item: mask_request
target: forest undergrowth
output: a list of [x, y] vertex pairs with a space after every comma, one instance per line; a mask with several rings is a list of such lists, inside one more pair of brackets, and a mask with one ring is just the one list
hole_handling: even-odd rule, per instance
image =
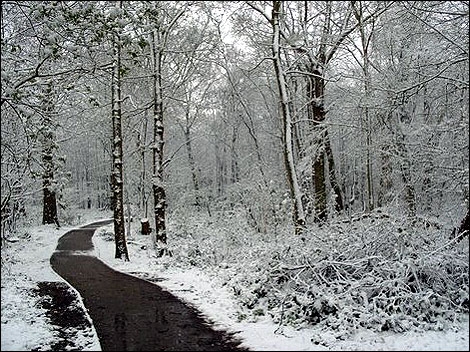
[[345, 338], [361, 327], [373, 330], [398, 332], [447, 329], [458, 320], [458, 313], [469, 313], [469, 251], [468, 240], [457, 242], [449, 237], [450, 230], [437, 223], [423, 220], [412, 222], [406, 218], [379, 211], [338, 218], [323, 226], [310, 224], [302, 237], [292, 235], [291, 229], [281, 227], [262, 233], [255, 231], [247, 222], [243, 212], [234, 211], [205, 214], [178, 213], [170, 217], [171, 244], [173, 255], [172, 261], [182, 266], [194, 266], [219, 277], [230, 288], [240, 305], [239, 319], [255, 320], [260, 316], [268, 315], [281, 326], [290, 325], [299, 328], [314, 325], [319, 328], [319, 334], [311, 340], [321, 344], [321, 330], [327, 330], [339, 339]]

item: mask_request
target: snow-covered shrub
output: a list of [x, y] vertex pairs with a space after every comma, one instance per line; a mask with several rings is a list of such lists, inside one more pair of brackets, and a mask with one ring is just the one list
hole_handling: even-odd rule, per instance
[[314, 325], [333, 331], [336, 338], [341, 338], [361, 327], [381, 331], [388, 330], [398, 332], [415, 329], [441, 329], [455, 318], [455, 311], [468, 311], [469, 284], [468, 275], [468, 242], [456, 243], [448, 238], [449, 230], [410, 222], [406, 219], [380, 212], [338, 219], [323, 227], [310, 226], [302, 238], [294, 236], [289, 229], [279, 227], [276, 233], [259, 233], [248, 224], [241, 211], [214, 214], [212, 218], [200, 215], [195, 217], [187, 215], [183, 222], [175, 220], [172, 225], [178, 248], [174, 252], [179, 263], [197, 266], [223, 278], [240, 304], [240, 319], [256, 319], [262, 315], [270, 315], [277, 323], [297, 326]]

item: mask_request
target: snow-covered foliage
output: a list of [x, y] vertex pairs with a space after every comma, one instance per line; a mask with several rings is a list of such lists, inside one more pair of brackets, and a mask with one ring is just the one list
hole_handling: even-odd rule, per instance
[[[322, 319], [317, 325], [308, 324], [292, 296], [300, 297], [304, 289], [300, 280], [308, 274], [309, 268], [300, 273], [286, 269], [302, 262], [295, 254], [315, 253], [316, 244], [313, 232], [305, 243], [284, 230], [263, 235], [247, 225], [245, 212], [214, 213], [212, 219], [205, 214], [186, 213], [173, 213], [169, 223], [169, 243], [173, 257], [156, 258], [152, 237], [140, 234], [139, 221], [133, 221], [127, 238], [131, 262], [114, 259], [113, 225], [101, 228], [94, 237], [95, 255], [112, 267], [155, 282], [195, 306], [217, 323], [238, 332], [250, 350], [468, 350], [468, 314], [458, 314], [458, 309], [454, 309], [456, 320], [441, 318], [443, 331], [410, 331], [405, 333], [383, 332], [358, 328], [356, 334], [341, 340], [337, 339], [337, 329], [329, 329], [326, 320], [336, 315], [337, 322], [361, 304], [351, 300], [338, 307], [343, 316], [336, 313], [327, 314], [326, 309], [319, 309]], [[61, 333], [48, 316], [47, 309], [50, 299], [37, 293], [43, 283], [61, 285], [61, 278], [51, 270], [49, 260], [60, 236], [72, 228], [56, 229], [53, 225], [38, 226], [39, 216], [33, 224], [21, 226], [21, 230], [2, 249], [2, 350], [42, 350], [59, 346], [81, 350], [101, 350], [94, 328], [67, 330], [68, 337], [64, 339]], [[454, 268], [445, 274], [438, 267], [420, 266], [435, 278], [440, 275], [444, 278], [465, 276], [465, 270], [458, 274], [458, 268], [465, 268], [468, 262], [461, 264], [458, 257], [468, 255], [468, 244], [463, 241], [457, 245], [442, 238], [433, 243], [436, 249], [448, 243], [433, 260], [427, 259], [426, 266], [446, 256], [446, 263], [454, 263]], [[362, 231], [373, 240], [372, 234], [386, 228], [392, 229], [405, 223], [393, 218], [387, 223], [368, 217], [352, 223], [341, 223], [342, 228], [350, 230], [351, 242]], [[70, 222], [82, 224], [111, 216], [92, 209], [88, 211], [75, 209], [70, 215]], [[331, 287], [323, 286], [325, 298], [342, 299], [333, 289], [342, 285], [331, 275], [322, 275], [331, 281]], [[336, 234], [340, 231], [324, 228], [315, 233], [316, 240], [330, 230]], [[70, 309], [85, 312], [82, 305], [77, 299]], [[353, 262], [352, 255], [358, 249], [351, 249], [350, 255], [339, 260]], [[458, 286], [450, 284], [447, 295], [442, 295], [441, 300], [452, 295], [452, 288]], [[329, 239], [318, 249], [327, 250], [331, 244]], [[325, 259], [314, 267], [319, 271], [327, 263]], [[430, 310], [439, 308], [437, 300], [430, 303]], [[365, 231], [372, 222], [376, 225], [375, 230]], [[269, 286], [277, 281], [283, 282], [274, 289]], [[374, 272], [382, 273], [387, 266], [383, 265]], [[375, 239], [377, 246], [386, 242], [383, 237], [382, 242]], [[420, 257], [427, 251], [417, 249]], [[284, 319], [280, 320], [282, 309], [284, 306]], [[279, 268], [284, 268], [284, 275], [280, 275]], [[71, 296], [78, 296], [70, 287]], [[390, 287], [388, 283], [382, 282], [383, 287]], [[429, 234], [421, 227], [421, 234]], [[307, 307], [307, 302], [296, 299]], [[468, 290], [468, 282], [462, 289]], [[271, 316], [278, 324], [272, 324]], [[427, 253], [432, 253], [431, 244]], [[316, 279], [310, 279], [313, 286]], [[362, 283], [356, 278], [355, 284]], [[337, 251], [343, 247], [338, 244]], [[296, 314], [301, 317], [292, 318]]]
[[261, 234], [250, 228], [241, 212], [219, 213], [212, 218], [202, 213], [193, 216], [179, 214], [170, 221], [170, 241], [175, 265], [198, 267], [222, 278], [240, 304], [239, 319], [256, 320], [257, 316], [269, 315], [280, 325], [298, 326], [317, 325], [332, 332], [337, 339], [345, 338], [360, 327], [378, 331], [441, 330], [453, 323], [457, 312], [468, 312], [468, 240], [457, 243], [449, 238], [450, 230], [426, 221], [412, 223], [405, 218], [378, 211], [373, 213], [341, 218], [324, 227], [311, 226], [302, 238], [293, 236], [289, 229], [280, 229], [275, 233]]

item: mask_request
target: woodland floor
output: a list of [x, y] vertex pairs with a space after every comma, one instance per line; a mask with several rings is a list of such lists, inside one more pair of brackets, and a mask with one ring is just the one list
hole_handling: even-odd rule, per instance
[[[100, 221], [68, 232], [59, 239], [57, 248], [51, 258], [52, 268], [79, 292], [94, 324], [103, 351], [112, 350], [140, 350], [199, 351], [243, 350], [239, 342], [230, 333], [214, 329], [208, 321], [202, 317], [200, 312], [183, 302], [173, 295], [156, 284], [113, 270], [93, 255], [92, 236], [97, 228], [111, 221]], [[46, 306], [50, 317], [60, 334], [61, 340], [54, 349], [61, 350], [66, 346], [73, 348], [67, 341], [70, 324], [78, 326], [89, 323], [84, 317], [85, 312], [70, 311], [74, 299], [72, 294], [67, 294], [67, 288], [43, 283], [40, 287], [40, 296], [50, 297]]]

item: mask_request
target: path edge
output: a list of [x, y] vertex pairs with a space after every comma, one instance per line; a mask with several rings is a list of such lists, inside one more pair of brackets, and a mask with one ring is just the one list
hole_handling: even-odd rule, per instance
[[[76, 295], [78, 303], [84, 314], [89, 323], [90, 323], [93, 336], [93, 343], [90, 349], [84, 349], [84, 351], [97, 351], [95, 348], [96, 347], [100, 349], [98, 351], [103, 351], [102, 349], [101, 342], [97, 333], [93, 320], [84, 304], [83, 299], [78, 290], [73, 286], [64, 278], [61, 276], [52, 268], [51, 262], [49, 259], [49, 263], [51, 270], [55, 276], [59, 278], [59, 281], [66, 283], [72, 290]], [[63, 234], [57, 238], [57, 243], [53, 253], [51, 255], [50, 260], [52, 256], [57, 250], [58, 243], [60, 238], [64, 236], [71, 231], [72, 231], [98, 223], [105, 221], [113, 221], [112, 217], [107, 219], [95, 220], [95, 221], [78, 226], [68, 230]], [[95, 232], [102, 226], [98, 226], [94, 231]], [[96, 249], [94, 245], [92, 240], [93, 249]]]

